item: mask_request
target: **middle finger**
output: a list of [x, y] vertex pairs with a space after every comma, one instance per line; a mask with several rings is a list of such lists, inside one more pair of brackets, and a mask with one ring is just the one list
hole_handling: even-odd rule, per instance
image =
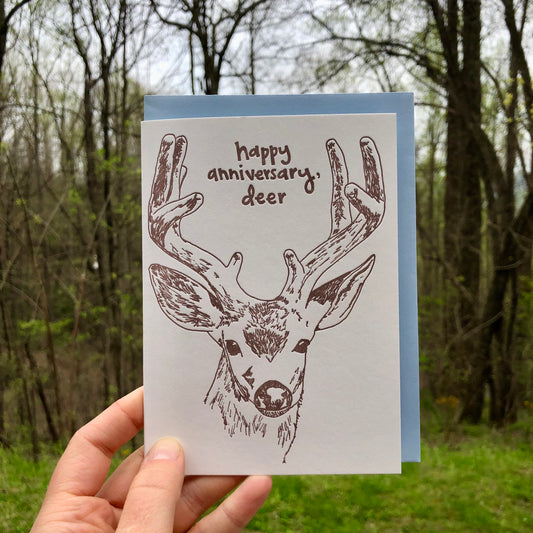
[[187, 531], [200, 518], [202, 514], [243, 481], [244, 476], [191, 476], [186, 478], [183, 487], [181, 497], [177, 505], [174, 524], [174, 533], [181, 533]]
[[126, 458], [115, 470], [109, 477], [96, 495], [98, 497], [105, 499], [115, 507], [122, 508], [126, 499], [131, 483], [138, 472], [144, 458], [144, 446], [141, 446]]

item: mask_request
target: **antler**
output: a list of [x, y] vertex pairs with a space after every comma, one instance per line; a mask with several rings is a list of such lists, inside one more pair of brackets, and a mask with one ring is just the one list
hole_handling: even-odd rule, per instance
[[203, 203], [203, 195], [196, 192], [181, 198], [181, 186], [187, 173], [187, 167], [183, 164], [187, 149], [187, 137], [168, 134], [161, 141], [148, 207], [148, 219], [149, 235], [156, 244], [169, 255], [197, 273], [220, 295], [226, 295], [231, 291], [242, 291], [236, 281], [242, 262], [242, 255], [238, 252], [234, 253], [227, 264], [219, 260], [216, 256], [184, 239], [181, 233], [181, 220], [196, 211]]
[[[299, 299], [306, 299], [312, 290], [317, 280], [334, 264], [369, 237], [381, 223], [385, 212], [385, 195], [382, 166], [379, 152], [373, 139], [365, 136], [359, 140], [363, 161], [363, 171], [365, 179], [365, 189], [354, 183], [349, 183], [344, 153], [334, 138], [325, 142], [332, 174], [331, 229], [329, 237], [310, 252], [300, 261], [292, 250], [286, 250], [284, 256], [288, 271], [287, 281], [281, 295], [288, 298]], [[355, 216], [351, 216], [350, 207], [355, 211]]]
[[[385, 193], [380, 155], [374, 141], [369, 137], [363, 137], [360, 141], [365, 181], [365, 188], [349, 182], [344, 153], [335, 139], [330, 139], [325, 143], [332, 174], [331, 228], [329, 237], [306, 255], [303, 259], [299, 260], [295, 252], [289, 249], [283, 253], [288, 272], [287, 280], [280, 296], [294, 300], [303, 300], [310, 294], [316, 282], [329, 268], [370, 236], [380, 224], [385, 211]], [[188, 170], [184, 163], [187, 148], [187, 137], [168, 134], [161, 140], [148, 208], [148, 224], [150, 236], [157, 245], [169, 255], [197, 273], [222, 297], [245, 295], [237, 280], [242, 263], [242, 254], [235, 252], [226, 264], [209, 252], [185, 239], [181, 233], [181, 220], [194, 212], [203, 204], [203, 195], [196, 192], [181, 198], [181, 186]]]

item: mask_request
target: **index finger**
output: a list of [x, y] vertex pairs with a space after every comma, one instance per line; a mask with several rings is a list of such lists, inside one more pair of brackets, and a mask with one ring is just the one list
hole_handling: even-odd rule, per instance
[[67, 492], [71, 494], [87, 496], [94, 496], [102, 486], [107, 476], [112, 457], [116, 451], [143, 428], [143, 389], [141, 387], [115, 402], [94, 419], [78, 430], [72, 438], [57, 465], [50, 482], [48, 490], [48, 495], [60, 492]]

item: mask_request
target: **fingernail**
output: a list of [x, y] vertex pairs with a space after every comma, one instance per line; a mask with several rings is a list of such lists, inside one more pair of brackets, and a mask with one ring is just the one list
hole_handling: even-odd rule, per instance
[[148, 461], [159, 460], [169, 460], [176, 461], [182, 452], [181, 444], [176, 439], [169, 437], [165, 437], [156, 442], [149, 451], [145, 459]]

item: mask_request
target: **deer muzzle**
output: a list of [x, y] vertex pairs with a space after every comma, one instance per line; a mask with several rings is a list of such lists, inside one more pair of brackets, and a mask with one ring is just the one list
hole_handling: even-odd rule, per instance
[[286, 413], [292, 406], [293, 396], [290, 390], [284, 385], [278, 381], [270, 380], [260, 386], [255, 393], [253, 403], [262, 415], [273, 418], [278, 417]]

